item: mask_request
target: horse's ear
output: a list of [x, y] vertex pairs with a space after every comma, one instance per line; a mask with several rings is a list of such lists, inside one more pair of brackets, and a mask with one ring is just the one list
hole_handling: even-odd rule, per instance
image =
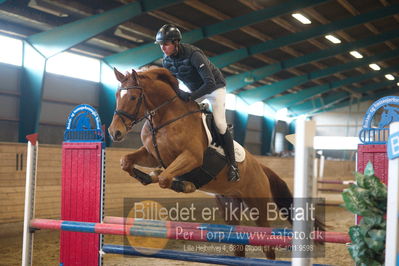
[[138, 81], [138, 76], [137, 72], [133, 69], [132, 70], [132, 75], [134, 79], [134, 80]]
[[114, 72], [116, 77], [119, 82], [124, 82], [122, 81], [126, 80], [126, 77], [114, 67]]

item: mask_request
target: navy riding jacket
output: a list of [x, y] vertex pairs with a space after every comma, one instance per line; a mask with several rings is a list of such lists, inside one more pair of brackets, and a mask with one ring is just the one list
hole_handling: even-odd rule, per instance
[[174, 76], [182, 81], [190, 90], [192, 92], [191, 97], [194, 100], [212, 92], [219, 88], [226, 86], [225, 80], [220, 70], [212, 63], [210, 61], [200, 49], [190, 44], [179, 44], [178, 52], [176, 55], [168, 56], [164, 56], [163, 63], [163, 67], [168, 69]]

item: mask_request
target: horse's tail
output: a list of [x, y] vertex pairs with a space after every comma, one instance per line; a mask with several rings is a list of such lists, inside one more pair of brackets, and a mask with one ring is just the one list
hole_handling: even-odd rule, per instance
[[[292, 207], [293, 202], [293, 198], [292, 194], [287, 185], [285, 181], [280, 178], [276, 173], [269, 168], [263, 165], [262, 166], [263, 170], [267, 176], [269, 181], [273, 198], [274, 202], [276, 203], [278, 208], [280, 209], [284, 208], [288, 210]], [[291, 212], [283, 212], [288, 215], [287, 216], [287, 217], [291, 224], [292, 222]]]
[[[266, 166], [262, 165], [263, 170], [268, 177], [274, 202], [276, 203], [279, 209], [284, 208], [288, 210], [292, 209], [293, 203], [293, 198], [292, 194], [287, 185], [285, 181], [279, 177], [276, 173]], [[325, 231], [325, 224], [316, 217], [314, 226], [316, 230]], [[292, 223], [291, 211], [286, 212], [288, 220]]]

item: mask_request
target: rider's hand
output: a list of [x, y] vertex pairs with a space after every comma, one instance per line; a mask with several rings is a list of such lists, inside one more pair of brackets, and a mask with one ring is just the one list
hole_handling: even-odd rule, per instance
[[177, 96], [178, 95], [181, 100], [182, 98], [182, 100], [187, 102], [191, 100], [191, 93], [186, 92], [181, 90], [178, 90], [177, 92]]

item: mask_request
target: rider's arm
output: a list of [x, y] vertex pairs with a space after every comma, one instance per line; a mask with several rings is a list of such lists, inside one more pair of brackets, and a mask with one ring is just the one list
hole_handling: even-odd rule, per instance
[[203, 83], [200, 88], [197, 89], [192, 92], [191, 97], [194, 100], [203, 96], [210, 93], [215, 90], [216, 83], [212, 72], [208, 64], [208, 60], [205, 56], [205, 55], [199, 52], [194, 52], [191, 57], [191, 63], [195, 69], [196, 69], [203, 81]]

